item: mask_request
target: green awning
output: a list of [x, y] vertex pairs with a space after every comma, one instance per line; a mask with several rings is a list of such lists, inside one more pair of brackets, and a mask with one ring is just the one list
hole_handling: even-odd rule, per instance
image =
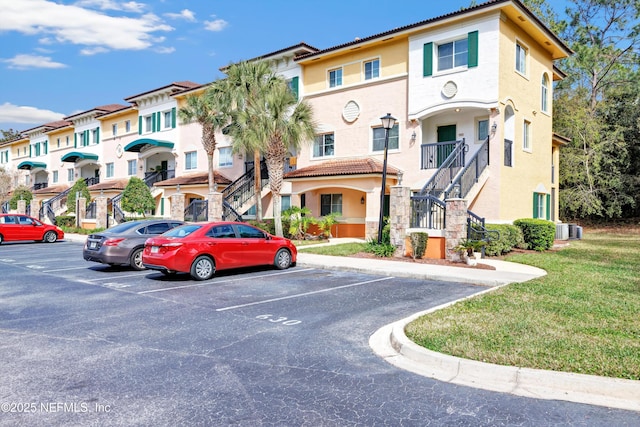
[[41, 162], [27, 161], [23, 161], [18, 165], [18, 169], [29, 170], [30, 170], [38, 168], [46, 169], [46, 164]]
[[92, 160], [97, 161], [98, 159], [98, 155], [90, 153], [72, 152], [70, 152], [63, 156], [61, 159], [62, 162], [76, 162], [79, 160]]
[[141, 152], [147, 146], [162, 147], [170, 149], [174, 148], [174, 143], [167, 141], [160, 140], [148, 138], [143, 138], [134, 141], [125, 146], [124, 151], [133, 152]]

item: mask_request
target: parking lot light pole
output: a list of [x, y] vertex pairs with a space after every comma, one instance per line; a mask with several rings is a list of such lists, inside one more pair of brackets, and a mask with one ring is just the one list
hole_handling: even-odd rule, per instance
[[380, 207], [378, 229], [377, 243], [382, 244], [383, 215], [384, 199], [386, 188], [387, 163], [388, 149], [389, 133], [395, 124], [396, 119], [387, 112], [386, 116], [381, 117], [382, 126], [385, 130], [384, 152], [383, 163], [382, 180], [380, 198]]

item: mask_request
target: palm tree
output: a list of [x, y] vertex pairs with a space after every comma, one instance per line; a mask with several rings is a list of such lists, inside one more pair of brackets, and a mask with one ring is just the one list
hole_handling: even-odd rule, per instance
[[256, 220], [262, 220], [260, 158], [266, 146], [266, 141], [263, 135], [253, 131], [255, 117], [251, 115], [260, 110], [260, 105], [264, 103], [265, 95], [277, 80], [275, 75], [266, 62], [244, 62], [230, 65], [226, 72], [227, 76], [224, 80], [218, 81], [216, 85], [218, 91], [225, 99], [224, 104], [228, 107], [227, 111], [231, 118], [231, 125], [226, 129], [233, 141], [233, 152], [254, 153], [254, 191], [256, 214]]
[[311, 106], [304, 100], [298, 103], [297, 98], [290, 89], [284, 79], [279, 78], [278, 83], [273, 85], [266, 95], [265, 103], [260, 106], [264, 111], [254, 111], [252, 126], [258, 134], [262, 135], [266, 144], [264, 151], [265, 158], [269, 176], [269, 184], [272, 194], [276, 235], [283, 236], [281, 213], [281, 189], [283, 181], [285, 159], [290, 151], [298, 152], [303, 142], [308, 142], [313, 140], [315, 133], [315, 126], [313, 118], [313, 112]]
[[213, 193], [216, 189], [214, 174], [214, 169], [213, 158], [217, 143], [215, 135], [216, 131], [221, 130], [224, 126], [228, 124], [228, 117], [224, 112], [221, 95], [211, 85], [203, 93], [190, 95], [186, 96], [186, 105], [180, 108], [178, 112], [180, 119], [185, 123], [198, 122], [202, 127], [202, 134], [201, 138], [202, 144], [207, 156], [208, 166], [208, 179], [209, 193]]

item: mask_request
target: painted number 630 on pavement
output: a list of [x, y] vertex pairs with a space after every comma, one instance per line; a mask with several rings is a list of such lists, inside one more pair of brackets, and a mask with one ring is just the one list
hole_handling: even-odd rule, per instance
[[280, 323], [280, 324], [289, 326], [296, 325], [303, 323], [299, 320], [291, 320], [286, 317], [275, 317], [274, 315], [270, 314], [264, 314], [256, 316], [257, 319], [266, 320], [272, 323]]

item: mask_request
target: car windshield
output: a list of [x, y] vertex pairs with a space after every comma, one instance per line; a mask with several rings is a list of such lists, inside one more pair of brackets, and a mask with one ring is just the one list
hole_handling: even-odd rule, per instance
[[172, 229], [161, 235], [167, 237], [183, 237], [187, 236], [202, 227], [201, 225], [191, 224], [183, 225]]

